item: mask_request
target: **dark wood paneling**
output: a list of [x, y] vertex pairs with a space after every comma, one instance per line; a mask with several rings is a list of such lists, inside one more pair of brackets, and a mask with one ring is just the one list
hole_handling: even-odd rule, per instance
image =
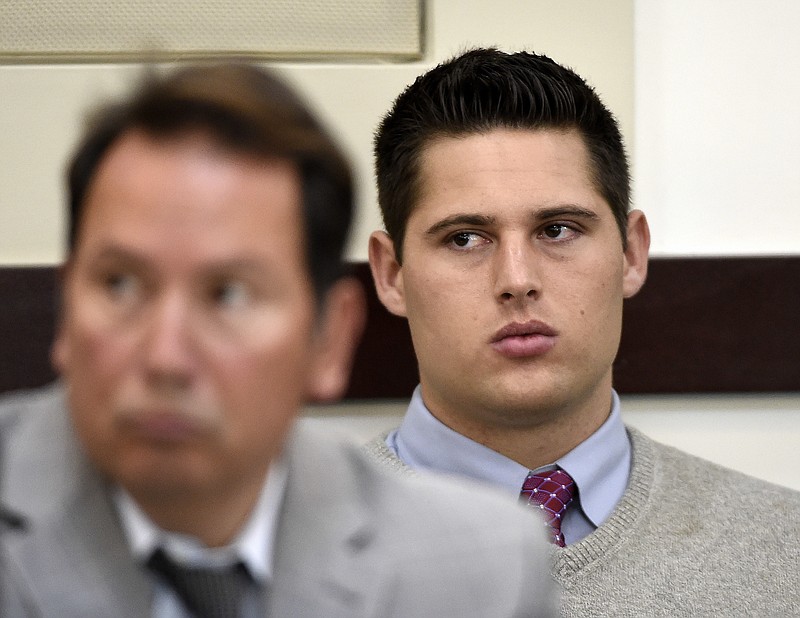
[[57, 270], [52, 267], [2, 267], [0, 271], [0, 392], [43, 385], [55, 378], [49, 362], [49, 347], [52, 340], [55, 320]]
[[647, 281], [640, 294], [626, 301], [622, 342], [615, 366], [615, 383], [621, 393], [667, 393], [800, 391], [800, 257], [730, 258], [653, 259]]
[[[648, 281], [640, 294], [626, 302], [621, 348], [615, 366], [615, 382], [619, 392], [633, 394], [675, 393], [800, 392], [800, 257], [721, 258], [664, 258], [651, 260]], [[48, 358], [55, 314], [56, 270], [51, 267], [0, 267], [0, 391], [43, 384], [54, 378]], [[388, 314], [376, 298], [367, 264], [354, 264], [356, 274], [367, 289], [369, 316], [347, 399], [407, 398], [417, 381], [417, 369], [406, 321]]]
[[363, 338], [356, 355], [355, 365], [346, 399], [396, 398], [407, 399], [418, 382], [418, 370], [407, 322], [404, 318], [399, 318], [389, 313], [380, 302], [377, 297], [368, 264], [360, 263], [354, 265], [354, 271], [367, 292], [367, 302], [368, 318]]

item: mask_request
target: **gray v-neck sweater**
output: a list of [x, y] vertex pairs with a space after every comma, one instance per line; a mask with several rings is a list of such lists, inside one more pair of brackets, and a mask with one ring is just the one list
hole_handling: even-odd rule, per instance
[[[565, 548], [553, 550], [553, 575], [563, 588], [563, 616], [624, 616], [637, 617], [664, 616], [752, 616], [775, 617], [800, 616], [800, 492], [768, 483], [715, 464], [654, 441], [633, 428], [627, 428], [632, 441], [632, 465], [628, 488], [609, 519], [588, 537]], [[364, 447], [379, 462], [398, 471], [412, 472], [386, 445], [384, 437], [377, 437]]]

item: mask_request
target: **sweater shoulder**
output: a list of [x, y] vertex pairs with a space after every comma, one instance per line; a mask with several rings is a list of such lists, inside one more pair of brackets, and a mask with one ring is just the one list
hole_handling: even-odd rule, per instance
[[671, 489], [678, 490], [682, 487], [695, 489], [706, 488], [714, 494], [735, 495], [740, 505], [770, 496], [776, 499], [786, 501], [800, 507], [800, 492], [716, 463], [674, 447], [659, 442], [648, 437], [634, 429], [628, 429], [634, 446], [634, 457], [638, 451], [643, 451], [652, 455], [657, 463], [660, 484]]

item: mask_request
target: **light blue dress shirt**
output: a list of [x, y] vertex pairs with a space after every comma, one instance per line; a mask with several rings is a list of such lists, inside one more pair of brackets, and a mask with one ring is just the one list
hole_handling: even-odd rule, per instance
[[[279, 460], [271, 464], [266, 481], [258, 501], [248, 521], [230, 545], [219, 548], [209, 548], [196, 538], [164, 531], [154, 524], [126, 492], [119, 488], [113, 495], [115, 505], [120, 515], [121, 524], [134, 557], [144, 564], [159, 546], [177, 563], [189, 566], [224, 567], [242, 561], [253, 579], [264, 587], [272, 580], [274, 549], [279, 516], [287, 483], [287, 471], [285, 463]], [[191, 618], [178, 597], [171, 588], [157, 581], [155, 587], [151, 614], [152, 618]], [[244, 599], [242, 610], [243, 616], [263, 616], [264, 611], [259, 599]]]
[[[411, 467], [467, 477], [487, 482], [518, 497], [524, 481], [530, 470], [503, 455], [452, 430], [433, 416], [424, 404], [419, 385], [414, 392], [405, 416], [399, 428], [388, 435], [386, 441], [388, 447], [404, 462]], [[567, 545], [577, 542], [592, 532], [608, 518], [620, 500], [626, 488], [630, 473], [631, 445], [621, 418], [619, 396], [612, 390], [612, 403], [609, 418], [590, 437], [555, 462], [534, 470], [538, 472], [559, 466], [572, 477], [578, 488], [578, 508], [570, 507], [565, 514], [561, 527]]]

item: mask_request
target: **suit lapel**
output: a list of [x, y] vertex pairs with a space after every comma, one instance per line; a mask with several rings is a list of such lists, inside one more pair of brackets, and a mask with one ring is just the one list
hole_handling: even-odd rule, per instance
[[14, 512], [22, 514], [34, 525], [40, 520], [50, 519], [63, 510], [65, 504], [74, 494], [77, 485], [85, 472], [86, 462], [77, 444], [65, 405], [63, 391], [56, 385], [40, 392], [30, 401], [25, 400], [15, 407], [13, 437], [4, 447], [2, 466], [3, 479], [3, 499], [6, 506]]
[[368, 615], [374, 605], [377, 592], [376, 582], [381, 581], [379, 566], [384, 563], [380, 556], [371, 556], [377, 531], [364, 479], [342, 449], [305, 427], [299, 426], [288, 447], [289, 480], [276, 538], [275, 578], [270, 591], [270, 616], [290, 615], [294, 617], [319, 616], [349, 618]]
[[7, 481], [4, 494], [10, 508], [26, 516], [27, 526], [24, 531], [7, 534], [4, 540], [8, 548], [9, 561], [14, 563], [20, 585], [41, 609], [44, 616], [74, 617], [97, 616], [139, 617], [149, 615], [151, 588], [148, 577], [132, 559], [103, 482], [87, 461], [77, 443], [68, 417], [62, 387], [55, 385], [31, 398], [22, 399], [14, 410], [15, 436], [6, 447], [5, 458]]
[[30, 591], [43, 616], [77, 617], [92, 616], [117, 616], [121, 618], [138, 618], [149, 615], [152, 591], [148, 575], [133, 561], [104, 483], [95, 474], [87, 471], [61, 513], [32, 527], [31, 532], [9, 542], [10, 553], [20, 572], [20, 577]]

